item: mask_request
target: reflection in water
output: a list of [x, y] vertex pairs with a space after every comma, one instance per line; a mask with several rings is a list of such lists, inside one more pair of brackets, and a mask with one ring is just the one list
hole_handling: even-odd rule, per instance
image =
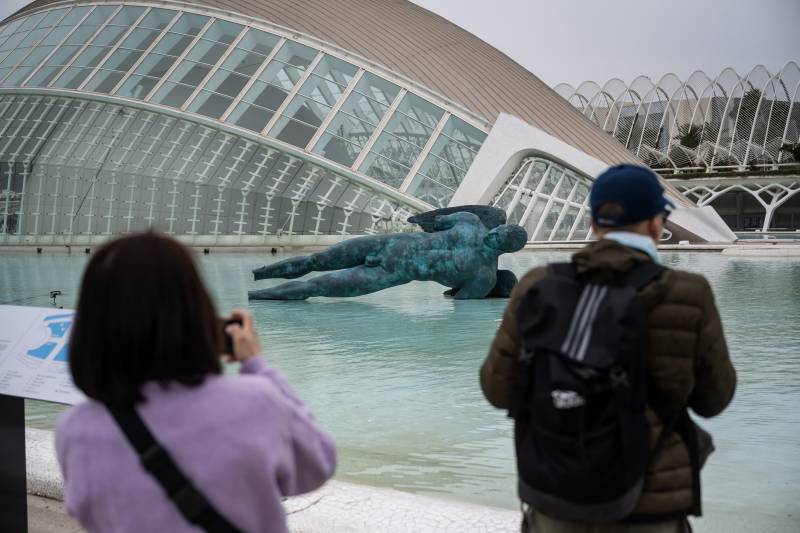
[[[340, 453], [339, 479], [436, 494], [516, 508], [511, 424], [504, 414], [487, 405], [478, 387], [478, 371], [505, 305], [505, 300], [456, 301], [440, 296], [444, 288], [434, 283], [414, 283], [354, 299], [316, 299], [300, 302], [247, 302], [246, 291], [280, 281], [254, 283], [249, 270], [263, 263], [263, 255], [208, 255], [199, 259], [220, 311], [250, 306], [260, 329], [267, 358], [283, 370], [325, 427], [335, 435]], [[663, 253], [667, 265], [703, 273], [713, 284], [740, 381], [734, 403], [721, 417], [700, 422], [714, 433], [717, 449], [703, 473], [707, 505], [784, 517], [797, 516], [800, 497], [800, 423], [797, 413], [800, 392], [800, 261], [731, 258], [711, 253]], [[0, 260], [0, 302], [29, 298], [24, 304], [48, 306], [48, 290], [61, 289], [63, 306], [73, 306], [85, 256], [43, 255], [4, 255]], [[503, 257], [502, 266], [520, 275], [533, 266], [567, 258], [569, 254], [536, 252]], [[40, 402], [28, 402], [27, 415], [30, 426], [52, 427], [60, 408]]]

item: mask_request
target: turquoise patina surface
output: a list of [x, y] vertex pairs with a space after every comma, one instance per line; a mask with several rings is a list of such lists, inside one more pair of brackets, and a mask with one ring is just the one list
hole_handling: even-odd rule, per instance
[[485, 206], [465, 206], [434, 211], [409, 218], [410, 222], [420, 224], [426, 233], [406, 233], [367, 236], [351, 239], [309, 256], [292, 258], [253, 270], [255, 280], [277, 278], [297, 278], [316, 271], [337, 271], [305, 281], [292, 281], [274, 287], [248, 292], [251, 300], [302, 300], [312, 296], [343, 297], [360, 296], [413, 281], [435, 281], [450, 288], [446, 293], [457, 299], [477, 299], [487, 297], [507, 297], [516, 282], [516, 277], [509, 271], [498, 271], [497, 264], [499, 255], [520, 250], [527, 241], [527, 233], [521, 226], [505, 223], [505, 213], [501, 210]]

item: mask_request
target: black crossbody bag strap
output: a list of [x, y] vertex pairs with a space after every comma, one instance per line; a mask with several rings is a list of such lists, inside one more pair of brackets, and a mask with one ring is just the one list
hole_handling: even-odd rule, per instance
[[134, 408], [117, 409], [109, 407], [109, 411], [124, 434], [139, 456], [142, 465], [159, 483], [184, 517], [191, 523], [210, 533], [241, 533], [238, 529], [225, 519], [194, 486], [178, 467], [168, 452], [155, 438]]

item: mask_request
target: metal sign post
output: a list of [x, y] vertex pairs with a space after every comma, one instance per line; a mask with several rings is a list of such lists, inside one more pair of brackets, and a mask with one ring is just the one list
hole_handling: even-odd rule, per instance
[[[74, 386], [68, 372], [68, 340], [74, 314], [72, 310], [0, 305], [0, 533], [24, 533], [28, 532], [26, 454], [24, 404], [26, 398], [74, 405], [82, 400], [82, 395]], [[54, 290], [50, 298], [58, 296]]]
[[24, 398], [9, 396], [0, 394], [0, 531], [11, 533], [24, 533], [28, 531], [26, 476], [25, 423], [24, 418]]

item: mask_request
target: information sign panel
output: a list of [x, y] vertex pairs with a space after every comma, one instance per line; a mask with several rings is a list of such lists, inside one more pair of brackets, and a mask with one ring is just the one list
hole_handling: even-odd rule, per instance
[[68, 340], [74, 317], [74, 311], [62, 309], [2, 305], [0, 309], [0, 394], [74, 405], [84, 399], [82, 393], [76, 389], [70, 377], [67, 365], [69, 353]]

